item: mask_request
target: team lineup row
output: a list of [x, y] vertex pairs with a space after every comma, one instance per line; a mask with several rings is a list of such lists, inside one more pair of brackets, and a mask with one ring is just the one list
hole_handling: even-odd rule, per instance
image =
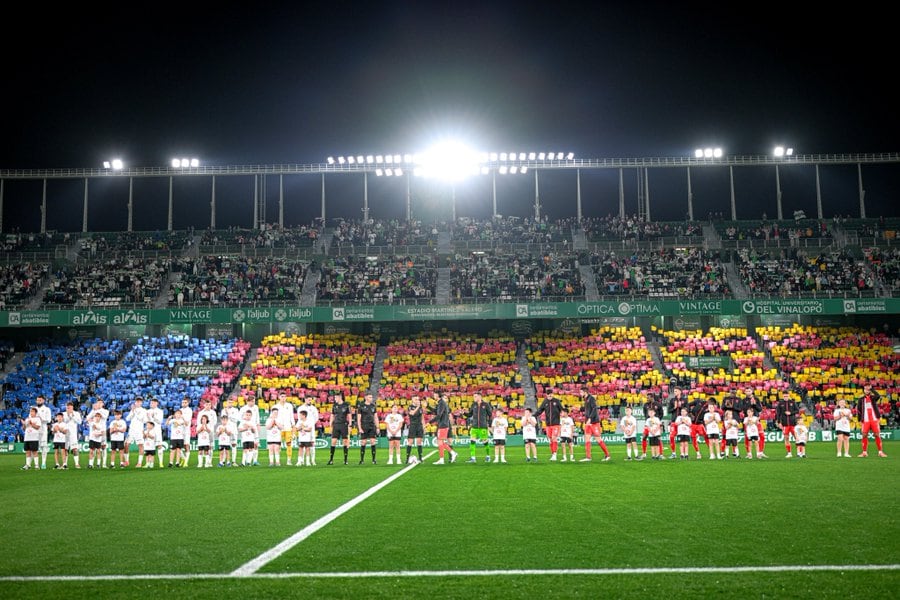
[[[218, 446], [220, 466], [257, 465], [260, 440], [267, 444], [270, 466], [281, 466], [281, 448], [286, 448], [286, 465], [315, 466], [315, 439], [319, 413], [314, 404], [305, 404], [295, 409], [282, 395], [262, 423], [258, 407], [252, 401], [239, 408], [227, 399], [218, 415], [208, 402], [202, 402], [192, 436], [192, 410], [187, 399], [167, 419], [155, 398], [150, 400], [150, 408], [143, 408], [143, 399], [137, 397], [127, 418], [117, 409], [112, 420], [102, 400], [96, 400], [86, 418], [88, 424], [89, 468], [113, 466], [118, 452], [120, 468], [129, 466], [129, 449], [133, 443], [138, 447], [137, 467], [163, 466], [163, 428], [169, 427], [169, 466], [187, 467], [192, 439], [196, 440], [199, 467], [211, 467], [214, 447]], [[691, 444], [698, 460], [702, 456], [697, 439], [703, 437], [711, 459], [739, 457], [738, 442], [743, 429], [746, 458], [764, 458], [765, 436], [760, 418], [750, 406], [742, 417], [709, 401], [704, 413], [676, 403], [676, 415], [668, 422], [671, 457], [688, 458]], [[80, 468], [78, 432], [83, 418], [71, 402], [53, 419], [43, 397], [39, 396], [24, 421], [26, 462], [22, 469], [46, 468], [46, 458], [52, 441], [56, 468], [67, 469], [70, 454], [76, 468]], [[521, 419], [526, 461], [537, 461], [537, 432], [541, 415], [551, 451], [550, 461], [556, 461], [562, 443], [562, 461], [574, 461], [576, 424], [557, 396], [548, 396], [535, 411], [524, 409]], [[422, 460], [426, 404], [414, 396], [404, 416], [396, 403], [384, 417], [388, 442], [388, 464], [405, 464]], [[491, 444], [495, 462], [506, 463], [505, 448], [510, 419], [504, 410], [494, 408], [476, 393], [467, 418], [470, 426], [470, 462], [475, 462], [475, 446], [484, 445], [488, 462]], [[626, 441], [626, 460], [646, 458], [649, 444], [653, 460], [664, 459], [662, 409], [649, 405], [638, 450], [638, 423], [629, 406], [618, 423]], [[775, 420], [784, 437], [787, 458], [793, 457], [791, 440], [797, 445], [797, 456], [804, 457], [810, 431], [792, 402], [779, 405]], [[380, 422], [372, 394], [367, 394], [355, 414], [360, 443], [360, 464], [364, 463], [367, 445], [375, 464]], [[601, 421], [595, 397], [582, 390], [583, 406], [584, 463], [592, 461], [592, 441], [601, 448], [605, 461], [611, 460], [609, 451], [601, 436]], [[454, 463], [459, 455], [451, 446], [451, 417], [447, 396], [435, 395], [429, 423], [436, 425], [439, 458], [435, 464], [444, 464], [446, 453]], [[330, 414], [331, 446], [329, 464], [333, 464], [336, 447], [343, 446], [344, 465], [349, 459], [351, 407], [337, 395]], [[877, 396], [868, 388], [857, 404], [862, 426], [862, 456], [867, 456], [868, 434], [874, 434], [879, 456], [883, 457]], [[834, 414], [838, 457], [849, 457], [851, 411], [841, 399]], [[407, 437], [405, 460], [401, 455], [401, 439]], [[292, 463], [295, 443], [299, 450], [298, 462]], [[241, 449], [241, 462], [237, 462], [237, 450]], [[410, 455], [415, 445], [418, 456]]]

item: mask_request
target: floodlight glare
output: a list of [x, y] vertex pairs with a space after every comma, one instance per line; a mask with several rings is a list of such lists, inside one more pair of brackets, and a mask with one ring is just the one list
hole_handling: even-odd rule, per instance
[[343, 165], [346, 161], [345, 157], [341, 156], [339, 156], [338, 159], [339, 164]]
[[353, 164], [355, 164], [355, 157], [351, 156], [349, 156], [348, 159], [348, 163], [352, 165]]
[[392, 176], [393, 174], [393, 170], [391, 169], [386, 169], [384, 172], [385, 176], [388, 177]]
[[509, 171], [511, 175], [512, 174], [517, 174], [518, 170], [518, 167], [516, 166], [512, 166]]
[[776, 146], [773, 151], [773, 155], [776, 157], [783, 157], [785, 153], [785, 149], [784, 146]]
[[333, 165], [335, 162], [335, 161], [334, 157], [330, 156], [327, 158], [327, 162], [329, 165]]
[[538, 160], [543, 161], [545, 160], [545, 156], [546, 156], [544, 152], [540, 152], [538, 155]]
[[498, 159], [498, 154], [495, 152], [491, 152], [489, 156], [490, 156], [490, 161], [492, 162], [496, 162]]
[[536, 153], [534, 152], [530, 152], [528, 155], [528, 160], [530, 160], [532, 161], [536, 159]]
[[696, 159], [697, 157], [698, 159], [703, 158], [704, 154], [704, 152], [702, 148], [697, 148], [694, 153]]
[[508, 156], [506, 152], [503, 152], [499, 154], [499, 157], [500, 161], [506, 161]]
[[[382, 155], [376, 155], [375, 160], [377, 163], [381, 163], [385, 162], [384, 160], [384, 156]], [[387, 157], [390, 158], [390, 157], [391, 156]]]
[[[393, 162], [393, 156], [391, 155], [385, 155], [383, 158], [385, 163], [388, 164], [392, 164]], [[376, 158], [380, 158], [382, 157], [378, 157]]]
[[481, 169], [481, 174], [484, 175], [485, 175], [489, 174], [490, 170], [489, 167], [485, 166], [482, 166]]
[[113, 159], [112, 162], [112, 169], [115, 170], [122, 170], [124, 165], [123, 166], [123, 161], [120, 159]]
[[713, 152], [714, 157], [717, 158], [721, 158], [723, 155], [723, 149], [721, 148], [715, 148]]
[[394, 155], [393, 156], [393, 162], [397, 164], [400, 164], [401, 162], [401, 158], [402, 158], [400, 154], [396, 154]]
[[181, 164], [181, 160], [176, 158], [177, 159], [172, 159], [171, 164], [172, 168], [180, 168]]
[[503, 175], [507, 174], [507, 167], [504, 165], [499, 167], [499, 172], [502, 176]]
[[359, 154], [356, 158], [356, 162], [359, 164], [363, 164], [364, 162], [364, 156], [360, 155]]
[[424, 175], [424, 170], [420, 167], [415, 167], [413, 171], [413, 175], [417, 177], [420, 177]]
[[403, 157], [403, 162], [407, 164], [409, 164], [413, 162], [413, 158], [411, 154], [405, 154]]
[[704, 157], [707, 158], [712, 158], [713, 156], [713, 149], [711, 148], [708, 148], [704, 149]]
[[526, 153], [522, 152], [520, 152], [518, 156], [519, 161], [523, 161], [526, 160]]
[[403, 175], [403, 172], [401, 168], [397, 168], [395, 169], [394, 170], [394, 175], [399, 177]]
[[373, 155], [369, 155], [366, 157], [366, 161], [369, 165], [370, 164], [374, 163], [374, 157]]
[[460, 142], [451, 140], [438, 143], [422, 154], [423, 176], [450, 181], [457, 181], [478, 173], [478, 153], [471, 150]]

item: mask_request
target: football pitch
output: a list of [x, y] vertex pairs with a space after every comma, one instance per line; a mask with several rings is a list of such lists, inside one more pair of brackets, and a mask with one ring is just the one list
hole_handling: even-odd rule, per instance
[[539, 464], [525, 464], [523, 448], [509, 448], [508, 464], [486, 464], [480, 449], [477, 464], [467, 464], [468, 448], [463, 448], [457, 464], [406, 466], [386, 466], [384, 449], [379, 451], [379, 465], [357, 465], [359, 453], [351, 451], [351, 465], [325, 466], [328, 451], [318, 450], [318, 467], [195, 468], [180, 469], [22, 472], [23, 456], [0, 456], [0, 538], [5, 556], [0, 563], [0, 598], [153, 596], [270, 598], [277, 595], [346, 598], [434, 597], [438, 598], [653, 597], [893, 598], [900, 587], [900, 521], [896, 518], [900, 491], [900, 442], [884, 444], [890, 458], [836, 459], [833, 444], [811, 443], [806, 460], [784, 458], [783, 445], [767, 444], [768, 460], [688, 460], [626, 462], [623, 446], [611, 446], [611, 463], [550, 463], [544, 447]]

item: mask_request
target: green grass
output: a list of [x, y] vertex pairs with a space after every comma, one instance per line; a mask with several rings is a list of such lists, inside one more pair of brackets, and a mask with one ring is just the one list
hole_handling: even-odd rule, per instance
[[[900, 524], [894, 516], [900, 492], [900, 442], [885, 444], [890, 459], [835, 459], [832, 444], [812, 444], [808, 460], [784, 460], [781, 446], [770, 444], [768, 461], [623, 462], [624, 447], [612, 447], [612, 463], [570, 464], [548, 463], [524, 464], [522, 448], [509, 448], [509, 465], [463, 464], [417, 467], [261, 569], [262, 573], [404, 570], [446, 570], [857, 564], [897, 564]], [[199, 573], [228, 573], [398, 470], [398, 466], [321, 466], [327, 456], [320, 451], [318, 468], [113, 471], [21, 472], [22, 456], [0, 456], [0, 543], [16, 558], [0, 561], [0, 576]], [[892, 597], [900, 582], [900, 571], [871, 572], [763, 573], [670, 575], [445, 577], [438, 578], [193, 580], [181, 581], [0, 582], [0, 598], [67, 596], [140, 597], [167, 593], [204, 598], [224, 590], [242, 597], [269, 597], [301, 589], [311, 597], [395, 597], [429, 594], [439, 597], [576, 597], [665, 595], [678, 597], [718, 595], [732, 597]]]

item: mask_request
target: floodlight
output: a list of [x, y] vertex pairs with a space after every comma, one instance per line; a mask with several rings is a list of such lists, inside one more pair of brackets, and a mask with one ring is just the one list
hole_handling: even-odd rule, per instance
[[567, 156], [566, 155], [566, 159], [571, 161], [572, 160], [574, 159], [574, 152], [569, 152]]
[[335, 161], [334, 157], [330, 156], [327, 158], [327, 162], [329, 165], [333, 165], [335, 162]]
[[497, 162], [498, 158], [498, 154], [495, 152], [491, 152], [490, 155], [490, 161], [493, 162]]
[[176, 158], [177, 159], [172, 159], [171, 164], [172, 168], [180, 168], [181, 164], [181, 160]]
[[103, 161], [103, 168], [105, 169], [109, 169], [111, 168], [111, 164], [110, 161]]
[[360, 155], [356, 156], [356, 162], [359, 164], [363, 164], [364, 162], [364, 156]]
[[457, 181], [478, 173], [478, 153], [471, 150], [459, 141], [449, 140], [438, 143], [422, 154], [423, 175], [448, 181]]
[[393, 155], [393, 162], [397, 164], [401, 163], [401, 158], [402, 158], [400, 154], [397, 154]]
[[713, 149], [711, 148], [708, 148], [704, 149], [704, 157], [707, 158], [712, 158], [713, 156]]
[[341, 156], [339, 156], [338, 159], [339, 164], [343, 165], [346, 161], [345, 157]]
[[375, 173], [377, 177], [379, 177], [383, 176], [383, 170], [380, 168], [376, 168]]
[[112, 165], [112, 169], [115, 170], [122, 170], [124, 165], [123, 166], [123, 161], [120, 159], [113, 159], [111, 163]]
[[394, 175], [399, 177], [403, 175], [403, 172], [401, 168], [397, 168], [395, 169], [394, 170]]
[[538, 155], [538, 160], [543, 161], [545, 160], [545, 154], [544, 152], [540, 152]]
[[721, 158], [723, 155], [723, 149], [721, 148], [715, 148], [713, 152], [715, 158]]
[[499, 155], [500, 162], [501, 161], [506, 161], [508, 156], [506, 152], [501, 152]]
[[518, 167], [516, 166], [512, 166], [509, 171], [511, 175], [512, 174], [517, 174], [518, 170]]
[[788, 156], [792, 156], [794, 153], [794, 149], [792, 148], [787, 148], [785, 153], [787, 157]]
[[526, 160], [526, 153], [522, 152], [520, 152], [518, 156], [519, 161], [523, 161]]
[[520, 169], [520, 173], [523, 174], [527, 173], [528, 169], [528, 167], [526, 166], [522, 166]]
[[694, 153], [695, 157], [699, 159], [704, 157], [704, 150], [701, 148], [697, 148]]
[[[375, 160], [377, 163], [381, 163], [385, 162], [384, 160], [384, 156], [382, 155], [376, 155]], [[390, 156], [387, 157], [390, 158]]]
[[532, 161], [536, 159], [536, 153], [534, 152], [530, 152], [528, 155], [528, 160], [530, 160]]
[[372, 155], [367, 155], [366, 160], [367, 164], [370, 164], [374, 163], [374, 156]]
[[502, 176], [503, 175], [507, 174], [507, 167], [504, 165], [499, 167], [499, 172]]
[[385, 155], [383, 158], [385, 163], [388, 164], [392, 164], [393, 162], [393, 156], [391, 155]]
[[420, 167], [415, 167], [413, 171], [414, 176], [419, 177], [423, 176], [424, 174], [424, 170]]
[[351, 156], [349, 156], [348, 159], [348, 163], [352, 165], [353, 164], [355, 164], [355, 157]]
[[481, 174], [484, 175], [485, 175], [489, 174], [490, 170], [489, 167], [485, 166], [482, 166], [481, 169]]
[[405, 154], [403, 157], [403, 162], [407, 164], [409, 164], [413, 162], [413, 156], [410, 154]]
[[773, 155], [776, 157], [783, 157], [785, 153], [785, 149], [784, 146], [776, 146], [773, 151]]
[[385, 176], [388, 177], [392, 176], [393, 174], [393, 170], [391, 169], [386, 169], [384, 172]]

